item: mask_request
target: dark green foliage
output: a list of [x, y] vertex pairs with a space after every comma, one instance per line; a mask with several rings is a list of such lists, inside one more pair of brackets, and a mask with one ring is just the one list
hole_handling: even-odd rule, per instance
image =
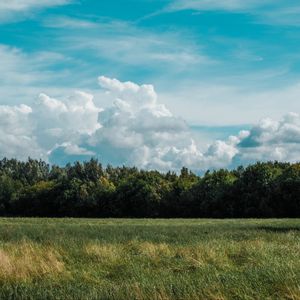
[[234, 207], [233, 198], [231, 192], [237, 179], [237, 177], [231, 172], [226, 170], [222, 170], [211, 172], [213, 173], [207, 172], [204, 177], [200, 180], [198, 184], [193, 187], [188, 193], [188, 198], [193, 199], [192, 208], [193, 206], [193, 216], [208, 217], [231, 217], [234, 213]]
[[108, 166], [105, 168], [95, 159], [82, 163], [69, 164], [64, 167], [50, 166], [44, 162], [31, 159], [25, 162], [3, 159], [0, 163], [0, 215], [5, 216], [76, 217], [135, 217], [139, 218], [154, 217], [199, 217], [230, 218], [239, 217], [243, 218], [254, 217], [300, 217], [300, 164], [294, 164], [274, 162], [260, 163], [231, 170], [208, 171], [202, 176], [197, 176], [186, 168], [182, 168], [180, 174], [169, 172], [165, 174], [154, 171], [139, 170], [136, 168]]

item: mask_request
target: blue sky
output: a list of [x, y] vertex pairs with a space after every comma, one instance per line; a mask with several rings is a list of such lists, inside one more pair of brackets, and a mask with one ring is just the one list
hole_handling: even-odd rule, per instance
[[[175, 118], [183, 119], [191, 129], [190, 133], [200, 146], [202, 152], [218, 139], [225, 140], [231, 135], [237, 136], [243, 130], [251, 132], [251, 128], [258, 128], [268, 117], [280, 127], [288, 112], [298, 113], [300, 109], [299, 95], [300, 91], [300, 23], [299, 19], [300, 5], [297, 0], [247, 0], [100, 0], [14, 0], [0, 4], [0, 105], [14, 107], [24, 104], [32, 108], [41, 93], [61, 101], [78, 90], [94, 95], [94, 105], [110, 111], [113, 101], [107, 92], [112, 93], [112, 87], [100, 88], [97, 78], [101, 75], [124, 82], [131, 81], [138, 85], [149, 84], [154, 85], [160, 105], [165, 105]], [[89, 142], [80, 138], [76, 146], [86, 150], [87, 155], [99, 152], [86, 146]], [[58, 141], [55, 146], [66, 145], [72, 141]], [[277, 147], [290, 153], [282, 142]], [[47, 153], [55, 153], [53, 144]], [[295, 159], [290, 154], [282, 159]], [[255, 160], [257, 156], [252, 157], [245, 162]], [[267, 155], [258, 158], [266, 159]]]
[[[298, 37], [300, 28], [297, 16], [300, 6], [296, 1], [264, 1], [266, 5], [261, 5], [260, 1], [153, 1], [149, 0], [103, 1], [87, 0], [65, 1], [37, 1], [22, 0], [13, 2], [25, 4], [20, 8], [0, 8], [0, 44], [17, 48], [30, 61], [43, 54], [44, 60], [28, 66], [27, 73], [45, 73], [42, 77], [25, 86], [58, 89], [62, 87], [89, 89], [97, 89], [96, 77], [101, 74], [123, 80], [129, 80], [139, 83], [150, 83], [154, 85], [164, 101], [178, 114], [184, 114], [184, 118], [196, 125], [221, 125], [222, 121], [227, 125], [251, 123], [264, 116], [267, 112], [252, 108], [248, 114], [242, 111], [245, 107], [258, 104], [254, 98], [263, 94], [291, 88], [298, 83], [300, 43]], [[284, 99], [276, 101], [277, 107], [268, 107], [270, 112], [268, 116], [278, 117], [282, 114], [298, 107], [293, 98], [290, 108]], [[214, 120], [212, 113], [216, 106], [220, 107], [220, 100], [222, 107], [238, 105], [239, 115], [229, 116], [230, 108], [223, 119], [219, 112]], [[205, 106], [209, 111], [209, 116], [195, 115], [194, 111], [203, 110]], [[186, 102], [196, 108], [191, 110], [185, 108]], [[4, 101], [17, 101], [13, 95]], [[252, 101], [246, 95], [253, 95]], [[216, 92], [215, 85], [220, 91]]]

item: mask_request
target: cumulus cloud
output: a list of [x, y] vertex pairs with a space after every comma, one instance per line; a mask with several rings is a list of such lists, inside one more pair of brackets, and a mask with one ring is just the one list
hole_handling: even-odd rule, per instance
[[43, 150], [39, 147], [35, 138], [33, 135], [30, 117], [32, 113], [32, 109], [28, 106], [24, 105], [16, 106], [6, 106], [2, 105], [0, 108], [0, 153], [1, 157], [16, 157], [20, 159], [25, 159], [30, 156], [45, 158], [45, 154]]
[[298, 114], [294, 113], [289, 113], [278, 122], [268, 118], [262, 120], [250, 130], [248, 135], [238, 143], [239, 154], [234, 159], [239, 163], [252, 162], [260, 160], [299, 161], [300, 151], [300, 118]]
[[140, 85], [130, 82], [123, 83], [115, 79], [111, 79], [104, 77], [99, 77], [100, 86], [105, 89], [112, 102], [112, 106], [99, 113], [99, 120], [102, 126], [90, 139], [90, 143], [101, 153], [113, 153], [111, 162], [118, 164], [128, 163], [133, 164], [138, 163], [142, 167], [147, 168], [154, 163], [154, 157], [159, 165], [161, 158], [170, 147], [176, 140], [176, 145], [185, 145], [190, 142], [190, 138], [187, 124], [181, 119], [176, 117], [163, 105], [158, 103], [157, 96], [152, 85]]
[[49, 147], [54, 145], [52, 144], [59, 144], [67, 142], [78, 143], [84, 136], [93, 134], [98, 129], [102, 126], [98, 121], [98, 115], [101, 110], [94, 103], [92, 95], [82, 92], [75, 92], [73, 96], [69, 97], [64, 100], [60, 100], [54, 99], [44, 94], [40, 94], [33, 108], [33, 119], [36, 124], [35, 128], [35, 132], [44, 147]]
[[0, 156], [13, 157], [24, 159], [29, 156], [46, 159], [53, 163], [63, 164], [70, 161], [82, 160], [97, 156], [103, 163], [109, 163], [115, 165], [133, 165], [147, 169], [171, 170], [178, 171], [182, 166], [186, 166], [197, 172], [212, 168], [229, 167], [256, 161], [273, 159], [295, 161], [300, 155], [300, 115], [290, 113], [279, 121], [264, 119], [248, 131], [242, 131], [236, 136], [231, 136], [226, 140], [218, 140], [205, 147], [195, 140], [192, 132], [184, 120], [179, 117], [173, 115], [169, 109], [158, 101], [158, 97], [152, 85], [139, 85], [132, 82], [124, 82], [102, 76], [98, 79], [101, 87], [106, 93], [111, 102], [109, 106], [105, 108], [98, 107], [92, 95], [82, 92], [75, 92], [72, 96], [62, 99], [54, 99], [44, 94], [40, 94], [34, 105], [30, 107], [25, 105], [15, 106], [0, 106]]

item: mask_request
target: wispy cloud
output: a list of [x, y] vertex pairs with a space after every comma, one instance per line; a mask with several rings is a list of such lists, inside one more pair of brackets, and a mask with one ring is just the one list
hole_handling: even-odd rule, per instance
[[243, 11], [266, 6], [268, 4], [273, 2], [270, 0], [261, 1], [259, 0], [249, 0], [245, 1], [241, 0], [175, 0], [170, 3], [167, 9], [174, 10], [184, 10], [188, 9], [195, 10], [213, 10], [236, 11]]
[[17, 104], [22, 103], [29, 103], [42, 91], [52, 91], [53, 95], [61, 94], [62, 91], [68, 92], [71, 90], [66, 85], [64, 79], [70, 76], [70, 72], [62, 67], [61, 66], [60, 71], [55, 70], [55, 66], [60, 65], [73, 59], [60, 53], [43, 51], [30, 53], [27, 53], [18, 48], [0, 44], [0, 59], [1, 63], [0, 82], [0, 93], [1, 97], [0, 102], [2, 104], [8, 104], [13, 103]]
[[276, 25], [280, 26], [283, 25], [298, 27], [300, 26], [300, 21], [299, 17], [300, 11], [300, 4], [299, 2], [288, 5], [290, 4], [286, 3], [282, 3], [282, 5], [273, 9], [271, 9], [265, 10], [261, 12], [253, 13], [256, 17], [256, 21], [263, 24]]
[[43, 72], [46, 68], [56, 63], [60, 63], [69, 58], [61, 54], [52, 52], [42, 51], [32, 54], [28, 54], [24, 52], [18, 48], [0, 44], [0, 54], [1, 68], [0, 77], [1, 85], [14, 83], [12, 84], [24, 85], [31, 84], [48, 80], [52, 73], [48, 70]]
[[[253, 124], [259, 119], [267, 117], [271, 117], [277, 119], [290, 111], [300, 112], [299, 98], [300, 92], [300, 85], [299, 81], [286, 86], [266, 87], [261, 88], [256, 88], [249, 86], [250, 83], [256, 86], [256, 81], [264, 81], [267, 75], [255, 73], [252, 77], [242, 77], [240, 85], [228, 82], [216, 81], [209, 80], [200, 82], [196, 80], [188, 82], [189, 81], [180, 82], [170, 91], [160, 94], [161, 100], [168, 105], [175, 115], [180, 115], [191, 124], [200, 125], [216, 126], [247, 124]], [[255, 80], [255, 83], [250, 82]]]
[[71, 0], [11, 0], [9, 1], [2, 1], [0, 4], [0, 10], [1, 12], [16, 11], [23, 11], [28, 10], [34, 8], [41, 8], [54, 6], [63, 5], [67, 4], [71, 2]]
[[2, 0], [0, 3], [0, 22], [2, 22], [14, 20], [15, 15], [19, 16], [23, 16], [27, 14], [30, 10], [40, 9], [64, 5], [68, 4], [72, 2], [72, 0], [12, 0], [8, 1], [6, 0]]
[[52, 16], [54, 17], [50, 17], [46, 18], [43, 22], [44, 27], [55, 28], [60, 28], [67, 29], [65, 28], [72, 29], [84, 29], [97, 28], [99, 24], [97, 22], [83, 19], [67, 17], [68, 16]]
[[161, 13], [184, 10], [205, 11], [221, 11], [237, 13], [245, 13], [253, 16], [257, 22], [272, 25], [283, 25], [298, 26], [300, 25], [299, 18], [300, 5], [298, 0], [266, 0], [262, 1], [258, 0], [246, 0], [248, 1], [240, 0], [175, 0], [170, 2]]
[[[85, 55], [92, 54], [97, 59], [117, 63], [119, 68], [123, 66], [137, 66], [150, 69], [161, 69], [163, 65], [168, 66], [170, 71], [180, 72], [188, 68], [194, 68], [199, 65], [216, 63], [215, 61], [203, 52], [201, 46], [190, 36], [183, 37], [184, 34], [179, 31], [157, 32], [139, 28], [130, 23], [113, 21], [109, 22], [92, 22], [84, 20], [67, 19], [60, 19], [58, 22], [46, 20], [44, 26], [62, 26], [66, 24], [65, 28], [69, 29], [68, 33], [62, 32], [57, 37], [56, 43], [66, 51], [85, 51]], [[164, 72], [168, 72], [167, 68]]]

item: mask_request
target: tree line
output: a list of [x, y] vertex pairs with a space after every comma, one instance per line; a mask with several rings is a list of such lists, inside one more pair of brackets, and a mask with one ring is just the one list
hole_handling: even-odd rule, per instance
[[49, 217], [127, 217], [144, 218], [148, 217], [179, 218], [250, 218], [300, 217], [300, 163], [261, 162], [245, 167], [239, 167], [233, 170], [224, 169], [208, 171], [203, 176], [198, 176], [186, 168], [182, 168], [180, 175], [173, 172], [162, 173], [157, 171], [140, 170], [134, 167], [104, 167], [95, 159], [81, 163], [68, 164], [64, 167], [52, 166], [43, 161], [30, 159], [25, 162], [7, 158], [0, 160], [0, 216]]

